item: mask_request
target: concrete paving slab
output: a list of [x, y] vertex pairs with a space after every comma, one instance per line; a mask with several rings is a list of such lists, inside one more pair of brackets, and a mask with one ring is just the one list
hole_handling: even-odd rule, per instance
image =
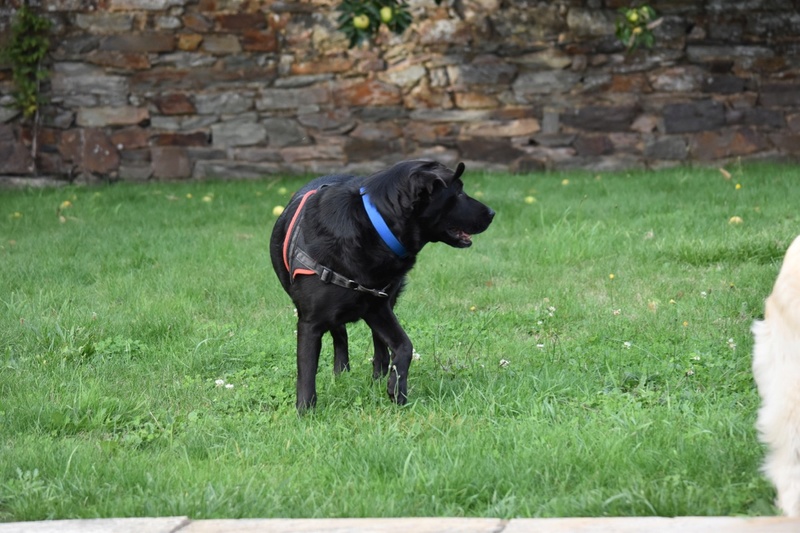
[[487, 518], [403, 518], [371, 519], [225, 519], [191, 521], [185, 517], [129, 518], [86, 520], [62, 520], [0, 524], [0, 533], [313, 533], [552, 533], [800, 533], [800, 520], [780, 517], [659, 517], [514, 519], [509, 521]]
[[800, 520], [777, 517], [759, 517], [755, 518], [737, 517], [624, 517], [616, 518], [561, 518], [539, 519], [512, 519], [502, 533], [800, 533]]
[[0, 533], [174, 533], [190, 523], [188, 517], [166, 517], [164, 518], [123, 518], [101, 519], [69, 520], [35, 521], [30, 522], [0, 523]]
[[473, 518], [433, 518], [391, 518], [369, 519], [285, 519], [260, 520], [256, 519], [232, 520], [205, 520], [193, 522], [179, 532], [181, 533], [297, 533], [465, 533], [501, 533], [506, 522], [499, 519]]

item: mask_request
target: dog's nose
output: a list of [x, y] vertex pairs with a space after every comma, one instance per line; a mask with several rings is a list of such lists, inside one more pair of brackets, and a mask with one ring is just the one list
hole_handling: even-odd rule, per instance
[[495, 215], [496, 214], [494, 210], [490, 208], [488, 208], [488, 215], [490, 219], [493, 219]]

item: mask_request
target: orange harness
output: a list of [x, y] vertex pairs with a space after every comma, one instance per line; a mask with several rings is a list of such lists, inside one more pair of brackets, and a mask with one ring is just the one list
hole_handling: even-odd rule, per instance
[[380, 298], [388, 298], [389, 285], [382, 289], [374, 289], [366, 287], [320, 264], [306, 253], [304, 249], [305, 242], [299, 227], [304, 216], [303, 209], [309, 197], [317, 192], [317, 189], [306, 192], [303, 196], [289, 224], [283, 246], [283, 259], [285, 267], [290, 274], [290, 279], [293, 284], [296, 275], [312, 275], [317, 274], [324, 283], [331, 283], [349, 289], [370, 294]]
[[317, 192], [317, 188], [304, 194], [296, 211], [289, 224], [283, 246], [283, 254], [284, 264], [292, 279], [297, 275], [315, 275], [317, 271], [306, 268], [296, 267], [298, 246], [297, 241], [299, 233], [295, 231], [302, 217], [303, 209], [308, 198]]

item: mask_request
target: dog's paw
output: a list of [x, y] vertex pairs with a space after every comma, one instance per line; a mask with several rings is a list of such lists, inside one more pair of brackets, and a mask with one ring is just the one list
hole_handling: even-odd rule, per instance
[[387, 392], [390, 399], [398, 405], [404, 405], [408, 402], [407, 394], [406, 380], [399, 376], [394, 367], [393, 366], [389, 378], [387, 388]]
[[388, 392], [388, 394], [391, 400], [398, 405], [406, 405], [408, 400], [406, 394], [399, 393], [395, 393], [391, 388]]
[[303, 414], [311, 410], [315, 409], [317, 400], [316, 394], [314, 394], [309, 397], [302, 397], [298, 396], [296, 403], [296, 409], [299, 414]]

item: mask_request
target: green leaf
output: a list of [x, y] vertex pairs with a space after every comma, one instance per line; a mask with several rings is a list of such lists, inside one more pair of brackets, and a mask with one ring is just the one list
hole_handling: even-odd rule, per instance
[[47, 77], [47, 71], [43, 69], [41, 64], [48, 52], [50, 45], [47, 33], [52, 23], [47, 19], [38, 15], [35, 10], [25, 3], [17, 12], [11, 28], [11, 36], [5, 47], [0, 54], [5, 62], [10, 63], [15, 90], [13, 107], [23, 112], [24, 117], [31, 117], [41, 105], [42, 99], [38, 92], [39, 88], [39, 82]]

